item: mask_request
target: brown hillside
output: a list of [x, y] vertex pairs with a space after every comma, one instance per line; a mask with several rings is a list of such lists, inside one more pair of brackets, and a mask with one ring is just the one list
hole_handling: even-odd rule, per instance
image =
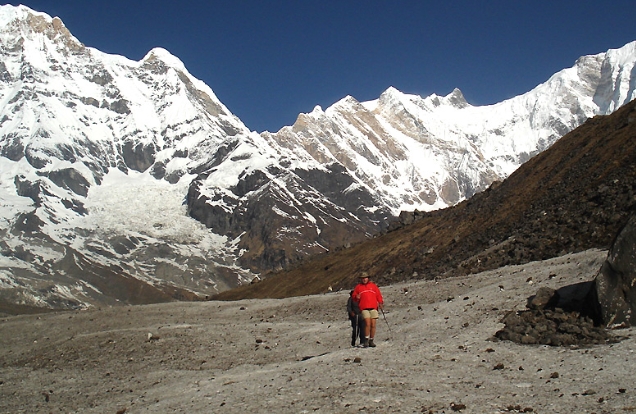
[[593, 248], [608, 248], [614, 236], [636, 207], [636, 101], [628, 104], [609, 116], [597, 116], [563, 137], [550, 148], [528, 161], [507, 179], [470, 199], [450, 208], [429, 213], [404, 213], [400, 222], [388, 233], [352, 247], [312, 258], [293, 269], [270, 276], [261, 282], [222, 293], [214, 299], [230, 300], [244, 298], [278, 298], [326, 292], [331, 285], [333, 289], [347, 289], [353, 286], [358, 272], [366, 270], [382, 285], [413, 279], [428, 279], [469, 274], [513, 264], [520, 264]]

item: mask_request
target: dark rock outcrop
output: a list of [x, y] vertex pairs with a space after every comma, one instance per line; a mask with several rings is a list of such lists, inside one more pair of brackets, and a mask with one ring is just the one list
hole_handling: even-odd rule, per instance
[[86, 197], [90, 186], [90, 184], [75, 168], [66, 168], [64, 169], [56, 170], [40, 175], [45, 175], [58, 186], [69, 190], [78, 195]]
[[567, 312], [560, 308], [552, 309], [535, 309], [518, 312], [510, 312], [501, 320], [506, 326], [495, 334], [495, 339], [511, 341], [522, 344], [537, 344], [556, 346], [565, 346], [599, 344], [609, 343], [618, 340], [602, 327], [595, 326], [592, 318], [583, 316], [577, 312]]
[[505, 326], [495, 334], [495, 340], [507, 340], [522, 344], [538, 344], [556, 346], [575, 346], [610, 343], [619, 339], [594, 321], [593, 312], [586, 301], [593, 285], [590, 281], [563, 287], [557, 290], [546, 287], [539, 288], [536, 294], [528, 298], [527, 309], [520, 312], [509, 312], [501, 321]]
[[132, 169], [141, 172], [146, 171], [155, 161], [156, 149], [153, 144], [145, 145], [131, 141], [127, 141], [122, 147], [121, 152], [127, 166]]
[[600, 323], [609, 326], [633, 326], [636, 322], [636, 235], [636, 215], [631, 217], [629, 221], [618, 234], [612, 245], [607, 258], [595, 279], [593, 289], [591, 293], [591, 305], [595, 307], [596, 313]]
[[[292, 170], [271, 166], [265, 170], [245, 171], [239, 175], [237, 183], [226, 192], [222, 189], [207, 188], [204, 182], [215, 168], [200, 174], [190, 185], [186, 199], [189, 215], [217, 233], [240, 239], [238, 246], [245, 253], [238, 259], [241, 266], [260, 272], [278, 271], [309, 257], [363, 241], [376, 232], [386, 228], [391, 213], [386, 209], [377, 207], [377, 201], [364, 188], [352, 189], [353, 177], [340, 165], [335, 163], [322, 170], [296, 168]], [[227, 158], [228, 154], [219, 153], [218, 156]]]

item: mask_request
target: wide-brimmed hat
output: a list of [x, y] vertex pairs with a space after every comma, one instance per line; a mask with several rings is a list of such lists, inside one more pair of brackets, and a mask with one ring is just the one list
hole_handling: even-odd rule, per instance
[[366, 272], [367, 271], [363, 272], [357, 277], [361, 279], [362, 278], [368, 278], [370, 277], [368, 273]]

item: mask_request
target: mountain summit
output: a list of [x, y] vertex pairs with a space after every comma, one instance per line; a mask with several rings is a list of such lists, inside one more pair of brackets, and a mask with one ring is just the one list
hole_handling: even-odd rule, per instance
[[209, 87], [189, 73], [182, 62], [164, 49], [153, 49], [139, 62], [86, 47], [67, 30], [61, 20], [20, 6], [0, 6], [0, 168], [0, 300], [5, 303], [39, 307], [74, 308], [93, 304], [144, 303], [181, 298], [200, 299], [292, 265], [310, 256], [355, 244], [383, 232], [402, 210], [430, 211], [455, 205], [507, 177], [523, 163], [593, 115], [610, 113], [635, 97], [633, 73], [636, 43], [583, 58], [524, 95], [490, 106], [472, 107], [457, 89], [446, 96], [419, 97], [388, 88], [377, 100], [362, 103], [349, 96], [324, 110], [318, 108], [275, 133], [251, 131], [220, 102]]

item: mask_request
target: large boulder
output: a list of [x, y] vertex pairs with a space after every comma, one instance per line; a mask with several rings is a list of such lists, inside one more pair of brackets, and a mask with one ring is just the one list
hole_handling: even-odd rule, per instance
[[584, 346], [594, 344], [604, 344], [616, 342], [621, 339], [613, 336], [608, 329], [595, 325], [591, 318], [583, 316], [577, 312], [568, 312], [558, 307], [550, 309], [532, 309], [516, 312], [512, 311], [506, 314], [501, 321], [505, 327], [495, 333], [494, 340], [507, 340], [521, 344], [534, 345], [567, 346]]
[[620, 231], [613, 242], [607, 257], [595, 279], [591, 294], [592, 306], [596, 307], [596, 312], [599, 322], [609, 327], [628, 327], [636, 324], [636, 215], [634, 215]]
[[615, 337], [603, 326], [596, 325], [593, 316], [593, 309], [589, 309], [589, 300], [593, 285], [591, 281], [565, 286], [557, 290], [545, 287], [541, 287], [536, 294], [528, 298], [527, 310], [507, 313], [501, 321], [505, 326], [495, 334], [494, 340], [507, 340], [522, 344], [538, 344], [556, 346], [584, 346], [594, 344], [603, 344], [616, 342], [623, 338]]

